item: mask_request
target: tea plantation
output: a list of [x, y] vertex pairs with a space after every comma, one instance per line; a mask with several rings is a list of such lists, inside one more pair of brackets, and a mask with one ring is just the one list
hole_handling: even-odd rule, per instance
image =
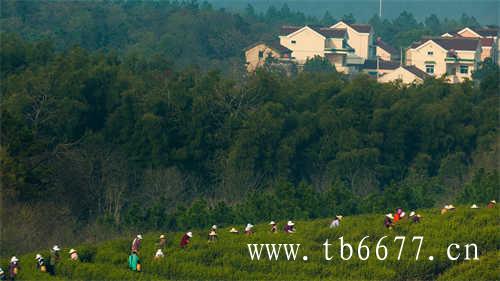
[[[207, 230], [193, 230], [194, 236], [188, 249], [179, 249], [179, 243], [182, 233], [167, 233], [168, 244], [164, 259], [154, 260], [155, 246], [159, 233], [146, 233], [139, 253], [143, 269], [140, 273], [128, 271], [127, 262], [132, 237], [103, 242], [95, 246], [87, 245], [63, 245], [62, 260], [57, 269], [57, 275], [53, 277], [36, 271], [34, 257], [36, 253], [21, 255], [19, 280], [321, 280], [500, 280], [500, 222], [499, 209], [471, 209], [460, 205], [456, 211], [441, 215], [438, 209], [419, 210], [422, 217], [421, 223], [415, 224], [406, 219], [399, 222], [392, 231], [383, 226], [384, 215], [374, 214], [344, 217], [339, 228], [333, 229], [328, 228], [330, 219], [296, 222], [297, 233], [288, 235], [282, 232], [275, 234], [270, 233], [268, 225], [264, 223], [256, 225], [254, 234], [250, 236], [229, 233], [230, 224], [219, 228], [219, 240], [214, 243], [207, 243]], [[278, 260], [269, 260], [264, 252], [260, 261], [250, 259], [247, 243], [292, 243], [301, 244], [296, 260], [287, 260], [283, 251]], [[347, 261], [340, 259], [340, 236], [354, 247], [353, 256]], [[465, 244], [477, 243], [479, 260], [465, 260]], [[370, 236], [362, 242], [369, 247], [369, 256], [365, 261], [358, 258], [358, 243], [366, 236]], [[377, 258], [377, 242], [384, 236], [388, 236], [379, 244], [387, 247], [387, 257], [384, 261]], [[67, 259], [67, 252], [70, 246], [79, 250], [81, 262], [72, 262]], [[455, 262], [447, 258], [447, 247], [453, 243], [460, 244], [460, 249], [452, 249], [452, 256], [461, 255]], [[417, 240], [411, 242], [414, 236], [424, 236], [418, 260], [414, 260], [419, 244]], [[323, 245], [328, 238], [330, 244], [329, 255], [334, 258], [326, 261]], [[406, 240], [399, 260], [400, 240], [394, 242], [394, 236], [405, 236]], [[379, 247], [379, 256], [383, 258], [385, 252]], [[1, 264], [5, 271], [7, 260], [3, 259]], [[360, 254], [364, 258], [367, 253], [364, 247]], [[43, 257], [48, 257], [48, 251], [42, 251]], [[302, 256], [308, 256], [308, 261], [303, 260]], [[243, 226], [236, 226], [241, 231]], [[281, 222], [279, 230], [285, 222]], [[435, 257], [430, 261], [429, 256]]]

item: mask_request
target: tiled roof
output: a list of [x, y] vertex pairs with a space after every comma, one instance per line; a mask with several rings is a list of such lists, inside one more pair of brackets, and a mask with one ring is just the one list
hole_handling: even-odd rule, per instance
[[288, 35], [304, 27], [298, 26], [282, 26], [280, 31], [280, 35]]
[[485, 29], [481, 28], [483, 29], [474, 29], [472, 30], [482, 36], [486, 37], [491, 36], [497, 36], [499, 35], [499, 31], [498, 29], [494, 29], [490, 28]]
[[[308, 27], [314, 30], [327, 38], [342, 38], [346, 35], [346, 30], [344, 29], [330, 28], [326, 27], [316, 26], [309, 25]], [[280, 31], [280, 35], [288, 35], [298, 30], [303, 28], [303, 26], [283, 26]]]
[[418, 68], [412, 65], [404, 65], [403, 68], [412, 73], [418, 77], [422, 79], [424, 79], [430, 77], [430, 75]]
[[314, 28], [313, 29], [321, 34], [327, 38], [341, 38], [345, 37], [346, 31], [346, 29], [328, 28], [323, 27], [318, 29]]
[[434, 37], [432, 38], [424, 38], [418, 42], [414, 42], [410, 47], [412, 48], [416, 48], [424, 44], [430, 40], [434, 41], [436, 43], [442, 47], [447, 50], [464, 50], [473, 51], [477, 49], [479, 42], [477, 38], [453, 37]]
[[376, 45], [378, 46], [392, 55], [399, 55], [399, 51], [390, 45], [379, 38], [377, 38]]
[[351, 27], [358, 32], [363, 33], [369, 33], [371, 30], [371, 25], [365, 24], [349, 24], [350, 28]]
[[481, 41], [481, 45], [486, 47], [490, 47], [492, 46], [494, 42], [493, 38], [481, 38], [480, 41]]
[[291, 53], [293, 51], [284, 46], [282, 46], [278, 40], [275, 40], [267, 43], [266, 43], [270, 48], [276, 51], [281, 54], [287, 53]]
[[253, 48], [261, 44], [263, 44], [277, 52], [281, 54], [287, 53], [291, 53], [293, 51], [281, 45], [279, 41], [278, 40], [274, 40], [272, 41], [260, 41], [253, 44], [252, 44], [244, 49], [245, 51]]
[[[379, 66], [378, 69], [380, 69], [384, 70], [384, 69], [388, 70], [392, 70], [396, 69], [401, 65], [397, 62], [382, 60], [380, 58], [379, 62]], [[377, 69], [377, 60], [365, 60], [364, 64], [363, 65], [363, 69]]]

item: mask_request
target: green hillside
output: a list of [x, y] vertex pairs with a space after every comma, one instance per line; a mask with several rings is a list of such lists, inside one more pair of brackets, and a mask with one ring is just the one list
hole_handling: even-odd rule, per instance
[[[498, 209], [469, 209], [464, 206], [459, 206], [457, 211], [441, 215], [437, 209], [429, 209], [418, 211], [422, 216], [422, 222], [418, 225], [405, 220], [398, 223], [393, 230], [383, 228], [383, 215], [377, 214], [362, 215], [344, 218], [339, 229], [328, 229], [329, 219], [297, 222], [297, 233], [289, 235], [283, 233], [271, 234], [266, 224], [257, 224], [254, 236], [248, 236], [241, 234], [236, 235], [228, 233], [229, 225], [219, 229], [219, 241], [215, 243], [206, 243], [207, 231], [195, 230], [191, 245], [185, 250], [181, 250], [178, 245], [182, 233], [167, 233], [168, 247], [165, 258], [160, 261], [152, 260], [159, 232], [145, 234], [140, 254], [143, 267], [143, 273], [130, 272], [127, 268], [127, 259], [129, 252], [131, 237], [126, 237], [101, 243], [95, 246], [83, 245], [76, 247], [80, 252], [81, 262], [70, 262], [64, 258], [57, 269], [57, 279], [45, 274], [35, 272], [34, 253], [21, 256], [21, 271], [19, 280], [187, 280], [308, 280], [314, 279], [344, 280], [497, 280], [500, 275], [499, 259], [500, 231], [499, 233], [500, 219]], [[251, 261], [247, 248], [247, 243], [296, 243], [301, 244], [297, 260], [288, 262], [283, 254], [278, 261], [270, 260]], [[339, 240], [341, 236], [354, 247], [354, 256], [348, 261], [341, 260], [339, 254]], [[464, 261], [464, 245], [469, 243], [477, 244], [479, 255], [479, 261]], [[389, 248], [386, 261], [378, 261], [375, 251], [377, 241], [385, 235], [389, 236], [381, 243]], [[357, 244], [365, 236], [369, 236], [362, 245], [369, 245], [370, 255], [367, 261], [361, 261], [357, 256]], [[451, 242], [461, 245], [460, 251], [453, 251], [453, 255], [462, 253], [458, 261], [449, 261], [446, 255], [446, 249]], [[411, 242], [412, 236], [424, 236], [419, 261], [414, 261], [419, 241]], [[335, 257], [329, 261], [325, 261], [323, 244], [327, 238], [333, 244], [330, 248], [330, 254]], [[400, 246], [400, 242], [393, 242], [395, 236], [405, 236], [406, 240], [400, 260], [396, 260]], [[62, 245], [64, 257], [69, 247], [76, 245]], [[310, 258], [307, 262], [302, 259], [305, 254]], [[6, 260], [2, 260], [2, 268], [6, 268]], [[47, 258], [48, 251], [41, 253]], [[434, 255], [433, 262], [427, 258]]]

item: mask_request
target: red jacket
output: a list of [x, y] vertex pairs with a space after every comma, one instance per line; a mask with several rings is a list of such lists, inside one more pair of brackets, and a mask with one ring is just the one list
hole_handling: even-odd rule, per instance
[[186, 234], [185, 233], [181, 240], [180, 245], [181, 248], [184, 248], [190, 241], [190, 237]]

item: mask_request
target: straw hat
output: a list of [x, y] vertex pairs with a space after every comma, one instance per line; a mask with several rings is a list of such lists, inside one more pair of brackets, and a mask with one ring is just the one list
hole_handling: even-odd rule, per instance
[[277, 224], [273, 221], [272, 221], [268, 224], [273, 225]]
[[212, 229], [216, 230], [214, 229], [217, 229], [217, 225], [213, 225], [212, 228]]
[[60, 251], [60, 249], [58, 245], [54, 245], [52, 249], [54, 251]]
[[474, 204], [469, 208], [474, 209], [478, 209], [479, 207], [475, 204]]
[[165, 239], [165, 235], [163, 234], [161, 234], [159, 238], [161, 239]]
[[37, 260], [42, 259], [42, 258], [41, 254], [36, 254], [35, 259]]
[[10, 261], [13, 262], [17, 262], [20, 260], [15, 256], [13, 256]]
[[141, 234], [138, 234], [137, 237], [139, 240], [142, 240], [143, 238]]
[[454, 206], [450, 204], [449, 206], [448, 204], [448, 209], [453, 210], [451, 209], [455, 209], [455, 207]]
[[238, 233], [238, 230], [237, 229], [233, 227], [234, 228], [231, 228], [229, 232], [232, 233]]
[[419, 214], [415, 215], [419, 218], [421, 218], [421, 215]]
[[337, 219], [342, 220], [343, 216], [341, 215], [336, 215], [336, 217]]
[[191, 238], [192, 238], [193, 235], [192, 232], [187, 232], [186, 235]]
[[415, 212], [413, 211], [410, 212], [410, 217], [414, 216], [415, 214]]
[[291, 221], [288, 221], [287, 224], [289, 226], [293, 226], [296, 224]]
[[74, 253], [78, 251], [74, 249], [70, 249], [69, 252], [69, 254], [73, 254]]
[[496, 201], [495, 200], [491, 200], [490, 203], [496, 204]]
[[385, 217], [391, 218], [389, 219], [393, 219], [394, 218], [392, 214], [390, 213], [385, 215], [387, 216]]

